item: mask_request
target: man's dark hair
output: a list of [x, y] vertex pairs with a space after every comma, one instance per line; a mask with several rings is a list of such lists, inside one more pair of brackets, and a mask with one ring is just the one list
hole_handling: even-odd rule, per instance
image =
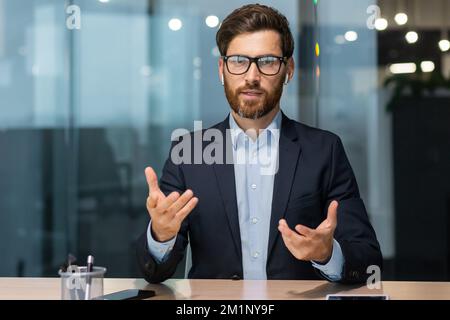
[[289, 27], [289, 23], [286, 17], [277, 10], [268, 6], [257, 4], [250, 4], [241, 7], [235, 10], [224, 19], [216, 35], [216, 42], [221, 55], [225, 57], [229, 45], [233, 38], [241, 34], [265, 30], [272, 30], [278, 32], [280, 35], [283, 56], [289, 58], [293, 55], [294, 47], [294, 42], [292, 34]]

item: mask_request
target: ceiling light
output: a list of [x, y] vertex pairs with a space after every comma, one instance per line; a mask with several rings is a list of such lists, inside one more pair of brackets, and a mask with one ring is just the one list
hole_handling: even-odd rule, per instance
[[206, 17], [205, 22], [208, 27], [213, 28], [217, 27], [219, 24], [219, 19], [218, 17], [214, 15], [209, 15], [211, 16]]
[[435, 67], [435, 64], [431, 61], [422, 61], [420, 65], [422, 72], [430, 72], [434, 71]]
[[380, 31], [381, 31], [385, 30], [388, 26], [388, 21], [386, 19], [382, 18], [377, 18], [379, 19], [376, 19], [374, 24], [376, 29]]
[[398, 25], [402, 25], [406, 24], [408, 20], [408, 16], [404, 13], [397, 13], [394, 18], [395, 21]]
[[168, 23], [168, 26], [171, 30], [176, 31], [180, 30], [182, 27], [182, 22], [181, 20], [176, 18], [172, 18]]
[[358, 36], [358, 34], [354, 31], [347, 31], [344, 36], [347, 41], [352, 42], [357, 40]]
[[444, 52], [449, 50], [450, 48], [450, 41], [445, 39], [439, 41], [439, 46], [440, 50]]
[[418, 38], [418, 36], [417, 32], [413, 31], [408, 32], [405, 36], [405, 37], [408, 43], [412, 44], [416, 42], [417, 42]]
[[394, 74], [399, 74], [414, 73], [416, 70], [416, 64], [414, 63], [397, 63], [389, 66], [389, 71]]

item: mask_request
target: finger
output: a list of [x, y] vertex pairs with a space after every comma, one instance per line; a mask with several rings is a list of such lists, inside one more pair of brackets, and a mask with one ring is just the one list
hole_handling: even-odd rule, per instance
[[301, 235], [308, 237], [312, 237], [314, 234], [314, 230], [307, 227], [303, 225], [299, 224], [295, 226], [295, 230]]
[[286, 237], [290, 240], [293, 240], [297, 234], [292, 230], [289, 227], [284, 219], [281, 219], [279, 223], [279, 230], [282, 234], [282, 235]]
[[333, 200], [330, 204], [328, 208], [327, 219], [331, 228], [336, 228], [337, 222], [337, 214], [338, 202], [335, 200]]
[[180, 210], [176, 213], [175, 218], [176, 219], [181, 223], [187, 216], [196, 206], [198, 202], [198, 198], [194, 197], [195, 198], [190, 199], [186, 205]]
[[288, 250], [295, 256], [300, 258], [305, 247], [305, 242], [301, 239], [304, 239], [304, 237], [297, 234], [295, 236], [291, 236], [287, 235], [281, 224], [278, 228], [281, 233], [283, 241]]
[[159, 213], [164, 213], [180, 196], [181, 195], [177, 192], [171, 192], [166, 198], [159, 202], [156, 209], [157, 209]]
[[286, 232], [288, 231], [285, 231], [288, 226], [286, 220], [282, 219], [280, 219], [279, 222], [278, 228], [279, 230], [282, 234]]
[[148, 198], [148, 207], [152, 209], [156, 207], [157, 205], [157, 195], [155, 193], [151, 193]]
[[289, 250], [292, 251], [293, 247], [292, 246], [292, 242], [289, 237], [286, 236], [281, 229], [283, 227], [279, 226], [278, 229], [280, 232], [284, 243]]
[[193, 193], [191, 190], [187, 190], [168, 208], [168, 212], [172, 213], [174, 215], [186, 205], [188, 201], [192, 198], [194, 194]]
[[147, 167], [145, 170], [146, 179], [148, 184], [149, 190], [149, 195], [150, 193], [150, 192], [159, 191], [160, 191], [160, 188], [159, 188], [157, 176], [155, 172], [152, 167]]
[[288, 225], [286, 220], [284, 219], [280, 219], [279, 221], [279, 225], [285, 226], [285, 227], [289, 228], [289, 225]]

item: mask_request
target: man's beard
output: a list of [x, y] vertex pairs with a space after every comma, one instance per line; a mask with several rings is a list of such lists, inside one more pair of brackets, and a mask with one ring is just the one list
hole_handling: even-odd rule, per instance
[[[279, 82], [274, 86], [274, 91], [270, 94], [258, 85], [248, 85], [239, 88], [234, 91], [229, 87], [226, 80], [224, 84], [226, 97], [232, 109], [241, 117], [256, 120], [270, 113], [279, 103], [283, 90], [283, 76]], [[244, 100], [239, 94], [247, 90], [257, 90], [262, 92], [261, 96], [257, 101], [253, 100]]]

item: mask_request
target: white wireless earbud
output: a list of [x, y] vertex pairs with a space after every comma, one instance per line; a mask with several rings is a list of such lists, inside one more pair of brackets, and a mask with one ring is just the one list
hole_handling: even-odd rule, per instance
[[224, 85], [224, 76], [222, 73], [221, 80], [222, 85]]
[[285, 79], [285, 83], [283, 84], [287, 85], [289, 81], [289, 75], [287, 74]]

